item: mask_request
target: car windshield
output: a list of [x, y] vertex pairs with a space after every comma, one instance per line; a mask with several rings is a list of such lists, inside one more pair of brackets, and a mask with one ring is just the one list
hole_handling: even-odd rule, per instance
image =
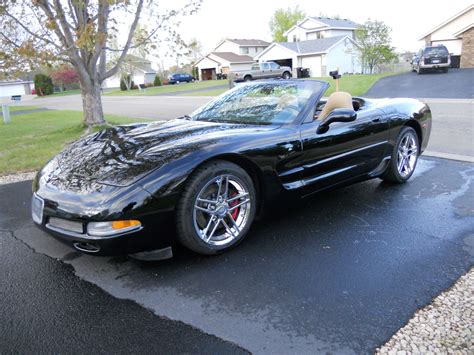
[[213, 100], [207, 104], [195, 111], [190, 115], [192, 120], [266, 125], [273, 124], [283, 124], [291, 122], [295, 119], [307, 104], [312, 95], [321, 95], [329, 84], [318, 81], [271, 81], [265, 82], [261, 82], [247, 83], [241, 84]]
[[426, 47], [424, 53], [425, 56], [432, 55], [447, 55], [448, 53], [447, 49], [444, 47]]

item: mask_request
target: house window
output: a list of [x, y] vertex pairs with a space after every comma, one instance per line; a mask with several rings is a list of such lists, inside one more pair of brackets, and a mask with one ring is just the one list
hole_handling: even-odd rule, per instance
[[318, 39], [325, 38], [324, 33], [325, 32], [320, 31], [322, 32], [317, 32], [316, 34], [316, 38]]
[[243, 47], [242, 49], [242, 53], [245, 54], [249, 54], [249, 48], [247, 47]]
[[293, 42], [297, 42], [298, 40], [296, 35], [293, 35]]

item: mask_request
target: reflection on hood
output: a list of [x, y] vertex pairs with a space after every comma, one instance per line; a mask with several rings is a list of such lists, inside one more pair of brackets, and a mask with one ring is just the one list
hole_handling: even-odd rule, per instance
[[221, 141], [232, 134], [248, 129], [246, 126], [181, 120], [175, 120], [164, 123], [159, 122], [113, 127], [79, 140], [68, 147], [48, 164], [46, 180], [60, 189], [79, 191], [98, 190], [101, 184], [124, 186], [131, 184], [169, 161], [181, 158], [195, 151], [214, 144], [218, 138]]

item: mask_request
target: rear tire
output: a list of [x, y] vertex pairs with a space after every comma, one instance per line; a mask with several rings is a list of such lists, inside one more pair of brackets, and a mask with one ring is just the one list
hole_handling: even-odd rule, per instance
[[244, 77], [244, 81], [247, 82], [252, 80], [252, 77], [249, 75], [248, 75]]
[[401, 129], [398, 137], [387, 168], [384, 173], [380, 177], [382, 180], [394, 183], [405, 183], [412, 175], [416, 167], [420, 149], [418, 137], [416, 132], [413, 128], [406, 126]]
[[224, 252], [238, 245], [244, 238], [250, 228], [256, 213], [256, 194], [252, 179], [240, 166], [227, 161], [217, 160], [204, 165], [196, 170], [188, 180], [176, 208], [176, 224], [178, 241], [186, 247], [198, 253], [206, 255], [212, 255]]
[[418, 68], [417, 73], [419, 75], [423, 74], [424, 73], [424, 69], [420, 68]]
[[448, 73], [448, 67], [444, 67], [446, 68], [442, 68], [442, 72], [444, 73]]

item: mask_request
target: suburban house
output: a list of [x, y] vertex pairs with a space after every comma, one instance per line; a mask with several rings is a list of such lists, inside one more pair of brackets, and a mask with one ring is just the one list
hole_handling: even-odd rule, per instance
[[231, 71], [245, 70], [250, 69], [251, 65], [256, 61], [250, 56], [237, 54], [233, 52], [211, 52], [196, 62], [194, 66], [198, 68], [199, 75], [199, 79], [204, 80], [213, 80], [217, 78], [217, 74], [227, 74]]
[[256, 39], [226, 39], [222, 41], [215, 47], [214, 52], [230, 52], [241, 55], [246, 55], [254, 57], [261, 52], [270, 45], [270, 43], [262, 40]]
[[121, 70], [115, 75], [105, 80], [103, 87], [106, 88], [115, 88], [120, 86], [120, 80], [123, 73], [131, 74], [133, 82], [137, 85], [144, 84], [152, 84], [154, 80], [157, 73], [151, 66], [151, 62], [148, 60], [134, 55], [128, 54], [125, 59], [122, 65]]
[[225, 39], [218, 44], [211, 53], [207, 54], [193, 65], [198, 68], [199, 78], [202, 80], [207, 80], [216, 79], [218, 74], [227, 74], [231, 71], [240, 70], [250, 70], [251, 64], [255, 62], [254, 57], [260, 53], [268, 47], [271, 43], [257, 39]]
[[317, 39], [340, 36], [349, 36], [350, 38], [355, 39], [355, 31], [359, 26], [359, 25], [347, 19], [341, 19], [322, 17], [310, 17], [308, 16], [285, 32], [284, 34], [289, 42], [293, 42]]
[[0, 81], [0, 97], [8, 97], [20, 95], [27, 95], [31, 94], [34, 87], [34, 81], [16, 80], [7, 80], [5, 81]]
[[452, 66], [464, 68], [469, 67], [474, 67], [474, 5], [470, 5], [470, 6], [437, 26], [430, 31], [418, 39], [420, 40], [424, 40], [427, 45], [433, 46], [442, 44], [446, 46], [451, 55]]
[[283, 66], [288, 66], [292, 68], [294, 77], [296, 77], [298, 67], [308, 68], [310, 76], [316, 77], [328, 75], [330, 71], [337, 70], [341, 73], [362, 73], [362, 68], [358, 58], [358, 46], [354, 39], [356, 30], [358, 25], [350, 20], [319, 17], [307, 17], [288, 30], [285, 34], [287, 37], [287, 42], [274, 42], [254, 58], [259, 61], [273, 61]]

